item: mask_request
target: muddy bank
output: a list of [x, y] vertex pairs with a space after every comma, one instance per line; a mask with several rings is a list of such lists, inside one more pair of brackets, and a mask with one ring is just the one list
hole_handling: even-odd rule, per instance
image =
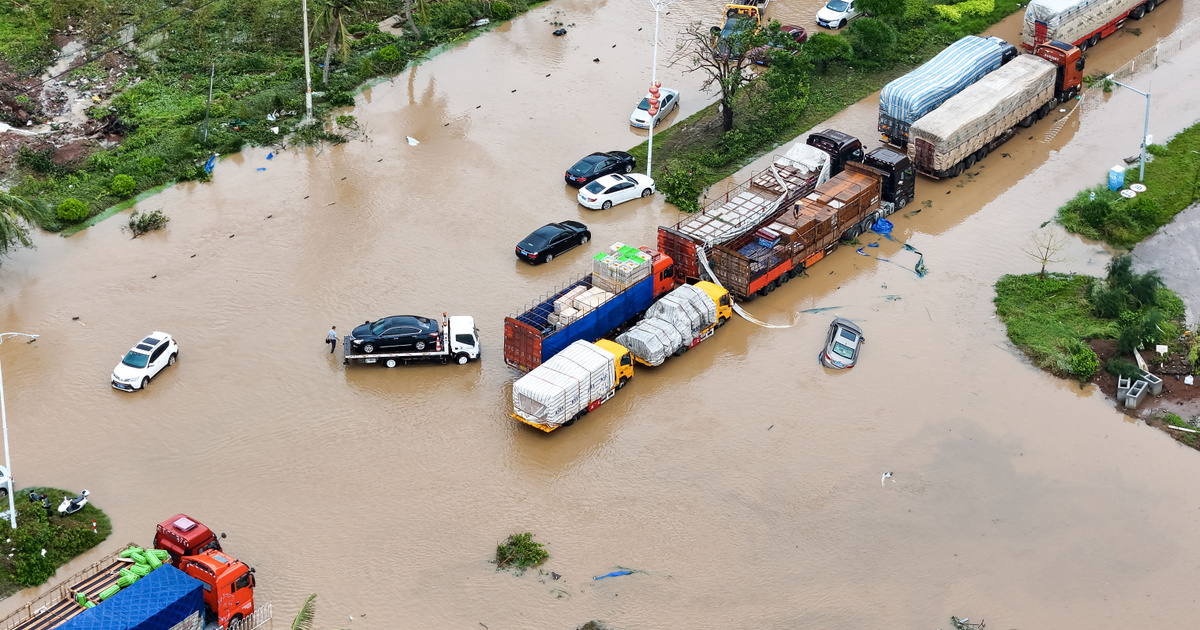
[[[625, 122], [649, 75], [649, 8], [632, 2], [555, 2], [366, 92], [355, 111], [372, 140], [319, 150], [246, 151], [221, 162], [214, 183], [180, 185], [137, 205], [170, 213], [170, 227], [131, 242], [111, 220], [68, 239], [39, 237], [37, 252], [20, 251], [0, 268], [0, 321], [5, 329], [42, 333], [38, 343], [1, 345], [15, 472], [64, 487], [87, 486], [115, 519], [114, 541], [147, 542], [155, 522], [182, 510], [229, 534], [226, 548], [257, 568], [258, 591], [284, 624], [312, 591], [321, 593], [317, 626], [392, 629], [399, 617], [413, 627], [570, 628], [595, 618], [613, 627], [944, 627], [949, 615], [984, 617], [997, 627], [1125, 628], [1189, 618], [1200, 543], [1183, 528], [1200, 500], [1197, 454], [1121, 416], [1095, 391], [1048, 378], [1022, 361], [993, 317], [990, 287], [1002, 273], [1037, 271], [1034, 263], [1014, 254], [1030, 229], [1131, 150], [1108, 131], [1140, 115], [1144, 100], [1125, 93], [1081, 108], [1052, 145], [1016, 139], [976, 178], [949, 185], [920, 181], [920, 214], [896, 215], [896, 237], [924, 251], [930, 276], [841, 249], [804, 278], [748, 305], [757, 316], [796, 325], [770, 331], [736, 320], [686, 356], [637, 375], [615, 400], [569, 429], [542, 436], [506, 416], [513, 373], [500, 360], [503, 317], [586, 266], [590, 256], [614, 241], [647, 245], [675, 213], [655, 197], [595, 213], [578, 208], [558, 177], [581, 153], [627, 146], [637, 139]], [[445, 312], [475, 315], [483, 340], [483, 361], [466, 366], [346, 369], [322, 344], [325, 332], [386, 314]], [[171, 331], [181, 342], [180, 362], [142, 394], [124, 395], [108, 387], [107, 376], [127, 345], [150, 330]], [[534, 227], [561, 218], [591, 225], [594, 243], [538, 268], [516, 262], [511, 246]], [[533, 531], [551, 554], [545, 567], [564, 576], [555, 586], [498, 572], [489, 563], [497, 543], [516, 531]], [[834, 314], [859, 321], [870, 341], [854, 371], [831, 375], [813, 359]], [[1192, 94], [1165, 91], [1155, 98], [1150, 131], [1160, 137], [1200, 116]], [[1153, 73], [1155, 86], [1200, 82], [1200, 62], [1183, 55]], [[1067, 270], [1099, 274], [1109, 255], [1096, 245], [1073, 241]], [[681, 5], [666, 33], [715, 5]], [[563, 108], [546, 110], [547, 72], [558, 78]], [[685, 88], [684, 113], [702, 104], [697, 85], [666, 73]], [[866, 125], [872, 102], [830, 122]], [[550, 20], [581, 25], [564, 39], [545, 33]], [[899, 245], [884, 241], [880, 252], [904, 262]], [[2, 604], [10, 611], [32, 596], [25, 591]], [[620, 566], [638, 573], [595, 581]]]

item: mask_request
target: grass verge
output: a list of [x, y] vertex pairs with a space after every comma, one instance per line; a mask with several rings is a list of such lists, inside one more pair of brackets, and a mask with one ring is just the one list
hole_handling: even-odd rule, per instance
[[[106, 514], [89, 502], [82, 510], [71, 515], [59, 517], [56, 509], [64, 496], [74, 496], [78, 493], [55, 488], [33, 487], [20, 490], [14, 498], [17, 511], [17, 530], [8, 530], [11, 543], [7, 545], [10, 553], [0, 554], [0, 597], [5, 597], [22, 588], [39, 585], [47, 581], [60, 566], [105, 540], [112, 532], [112, 525]], [[49, 517], [40, 503], [36, 504], [30, 502], [27, 497], [32, 490], [49, 497], [54, 515]], [[91, 527], [94, 520], [96, 524], [96, 531]]]
[[[1178, 213], [1200, 199], [1200, 122], [1178, 134], [1165, 145], [1149, 145], [1154, 159], [1146, 164], [1144, 183], [1148, 189], [1131, 200], [1124, 198], [1103, 184], [1082, 191], [1058, 210], [1058, 220], [1067, 230], [1095, 240], [1101, 240], [1116, 248], [1131, 248], [1162, 226], [1171, 222]], [[1126, 182], [1133, 183], [1137, 178], [1137, 166], [1126, 172]]]

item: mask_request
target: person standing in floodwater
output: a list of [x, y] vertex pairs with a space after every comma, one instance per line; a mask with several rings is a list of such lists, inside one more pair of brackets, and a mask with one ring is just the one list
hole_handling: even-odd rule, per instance
[[326, 341], [330, 346], [330, 353], [334, 354], [337, 342], [337, 337], [336, 326], [332, 326], [328, 332]]

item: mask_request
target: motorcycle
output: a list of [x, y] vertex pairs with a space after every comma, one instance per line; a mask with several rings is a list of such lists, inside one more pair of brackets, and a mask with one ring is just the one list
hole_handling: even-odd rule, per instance
[[79, 511], [87, 504], [90, 493], [88, 490], [84, 489], [81, 494], [73, 498], [69, 496], [64, 496], [62, 503], [58, 506], [58, 515], [63, 516], [73, 514]]

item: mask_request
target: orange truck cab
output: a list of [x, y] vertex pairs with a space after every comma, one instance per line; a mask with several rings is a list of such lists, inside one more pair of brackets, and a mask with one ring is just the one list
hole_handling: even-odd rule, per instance
[[221, 551], [220, 541], [208, 527], [183, 514], [178, 514], [158, 524], [154, 540], [154, 548], [165, 550], [170, 554], [172, 565], [179, 567], [179, 562], [182, 557], [201, 553], [207, 550]]
[[205, 604], [210, 612], [216, 616], [219, 626], [224, 629], [232, 622], [248, 617], [254, 612], [254, 591], [255, 581], [252, 569], [243, 563], [217, 550], [209, 549], [197, 555], [184, 556], [178, 565], [180, 570], [203, 583]]

